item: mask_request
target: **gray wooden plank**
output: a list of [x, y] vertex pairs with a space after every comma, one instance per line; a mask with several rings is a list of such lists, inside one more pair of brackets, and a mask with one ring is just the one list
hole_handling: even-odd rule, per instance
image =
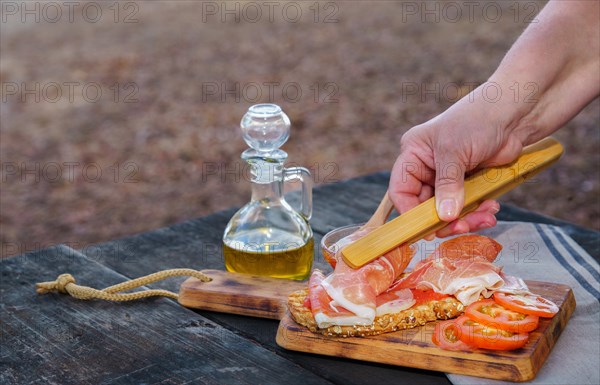
[[99, 384], [162, 383], [181, 384], [189, 382], [198, 383], [295, 383], [300, 377], [303, 383], [321, 384], [327, 381], [263, 347], [165, 298], [121, 303], [102, 301], [83, 301], [59, 294], [37, 295], [34, 290], [35, 282], [53, 279], [59, 274], [66, 272], [73, 274], [80, 283], [95, 287], [102, 287], [123, 281], [125, 277], [64, 246], [58, 246], [53, 248], [0, 261], [1, 278], [0, 287], [1, 326], [0, 383], [7, 384], [37, 383], [52, 384]]

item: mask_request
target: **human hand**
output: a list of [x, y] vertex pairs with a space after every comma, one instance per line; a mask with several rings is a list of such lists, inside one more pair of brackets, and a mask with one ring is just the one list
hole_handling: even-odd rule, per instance
[[440, 237], [474, 231], [495, 226], [496, 222], [495, 214], [499, 211], [499, 204], [495, 201], [485, 201], [473, 212], [461, 219], [457, 219], [464, 205], [464, 178], [466, 173], [485, 166], [506, 164], [517, 158], [524, 146], [517, 135], [510, 135], [502, 118], [496, 119], [494, 114], [489, 112], [489, 107], [476, 100], [470, 102], [466, 99], [457, 103], [451, 108], [437, 117], [421, 125], [412, 128], [402, 137], [400, 154], [393, 168], [390, 181], [389, 194], [397, 210], [402, 213], [435, 195], [437, 212], [440, 218], [450, 223], [435, 234]]

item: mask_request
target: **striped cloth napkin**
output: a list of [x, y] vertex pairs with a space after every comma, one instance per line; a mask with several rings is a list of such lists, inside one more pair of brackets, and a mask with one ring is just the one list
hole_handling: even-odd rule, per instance
[[[591, 256], [558, 227], [550, 225], [519, 222], [499, 222], [497, 226], [479, 233], [495, 239], [503, 245], [503, 249], [497, 258], [495, 263], [504, 267], [506, 273], [528, 280], [536, 280], [564, 284], [569, 286], [573, 289], [577, 305], [572, 316], [535, 379], [529, 383], [536, 384], [554, 384], [559, 385], [600, 384], [600, 266]], [[446, 374], [454, 385], [509, 384], [515, 383], [454, 374]], [[435, 247], [424, 242], [417, 250], [431, 250]], [[418, 253], [413, 263], [421, 259]]]

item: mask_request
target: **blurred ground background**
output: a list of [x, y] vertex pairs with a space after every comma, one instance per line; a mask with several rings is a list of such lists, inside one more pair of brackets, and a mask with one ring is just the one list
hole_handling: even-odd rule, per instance
[[[293, 125], [291, 138], [284, 147], [291, 162], [311, 168], [318, 185], [391, 168], [398, 151], [399, 138], [407, 129], [440, 113], [476, 85], [486, 80], [518, 35], [545, 3], [532, 1], [465, 2], [270, 2], [196, 2], [190, 1], [80, 2], [72, 9], [57, 3], [28, 2], [29, 15], [22, 2], [2, 2], [0, 73], [2, 85], [1, 128], [1, 222], [2, 256], [18, 254], [57, 243], [67, 243], [76, 248], [174, 223], [247, 202], [250, 191], [239, 156], [245, 148], [238, 129], [240, 119], [251, 103], [276, 102], [289, 114]], [[566, 153], [559, 164], [501, 200], [600, 231], [599, 123], [600, 105], [597, 99], [555, 136], [566, 145]]]

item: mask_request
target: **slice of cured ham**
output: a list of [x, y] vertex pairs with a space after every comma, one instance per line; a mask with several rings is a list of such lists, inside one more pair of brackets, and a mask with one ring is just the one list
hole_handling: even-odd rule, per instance
[[518, 277], [507, 275], [502, 272], [501, 276], [504, 282], [504, 284], [495, 291], [511, 294], [534, 294], [530, 292], [528, 287], [522, 279]]
[[425, 290], [431, 289], [439, 293], [453, 295], [465, 305], [475, 302], [482, 295], [487, 298], [497, 289], [503, 286], [504, 282], [500, 274], [502, 269], [492, 264], [502, 247], [499, 243], [488, 237], [477, 235], [465, 235], [444, 242], [428, 257], [416, 265], [412, 273], [392, 286], [390, 290], [401, 288], [409, 288]]
[[397, 290], [387, 291], [382, 293], [376, 297], [376, 315], [379, 316], [392, 313], [396, 313], [408, 309], [414, 305], [416, 301], [411, 290], [409, 289], [395, 289]]
[[[323, 273], [316, 269], [312, 274], [309, 281], [309, 287], [308, 306], [310, 307], [316, 322], [319, 328], [325, 328], [335, 325], [345, 326], [360, 325], [371, 325], [374, 320], [361, 317], [339, 305], [329, 297], [322, 284], [324, 277]], [[416, 302], [411, 290], [407, 289], [399, 289], [383, 293], [376, 297], [375, 301], [376, 307], [375, 313], [378, 316], [391, 313], [396, 313], [409, 308], [413, 306]]]
[[[408, 265], [414, 254], [414, 250], [408, 246], [402, 246], [395, 249], [381, 257], [358, 269], [353, 269], [346, 264], [341, 257], [341, 247], [338, 247], [334, 273], [322, 280], [321, 285], [332, 300], [333, 306], [341, 306], [365, 321], [360, 324], [368, 324], [372, 323], [377, 313], [377, 296], [387, 290]], [[369, 231], [361, 231], [350, 236], [347, 240], [353, 241], [365, 235]], [[394, 305], [388, 305], [389, 308], [400, 305], [404, 300], [404, 296], [401, 301], [397, 298]]]
[[335, 325], [346, 326], [371, 324], [372, 320], [362, 318], [335, 303], [327, 293], [321, 283], [325, 277], [322, 272], [318, 270], [314, 270], [309, 280], [309, 295], [310, 307], [316, 322], [320, 329]]

